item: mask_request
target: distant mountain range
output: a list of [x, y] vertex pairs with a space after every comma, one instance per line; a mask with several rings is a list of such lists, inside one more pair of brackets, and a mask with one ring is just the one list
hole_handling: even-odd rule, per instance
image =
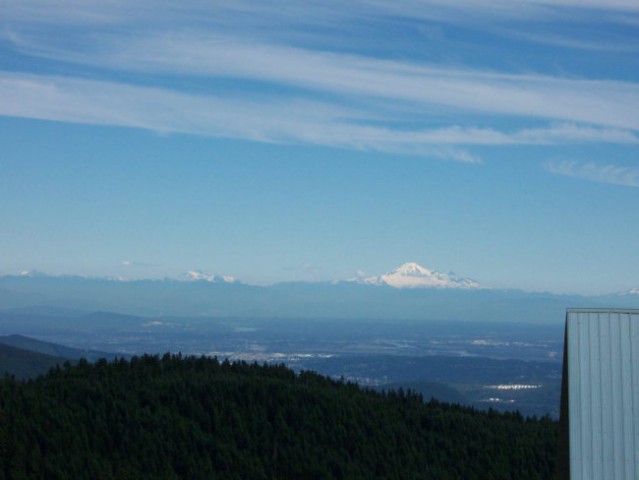
[[[389, 272], [376, 276], [363, 276], [346, 280], [337, 280], [333, 283], [347, 282], [371, 285], [383, 285], [398, 288], [457, 288], [466, 289], [485, 288], [472, 279], [460, 277], [452, 273], [448, 274], [430, 270], [414, 262], [408, 262]], [[200, 282], [219, 283], [241, 283], [235, 277], [228, 275], [216, 275], [196, 270], [192, 270], [179, 275], [175, 278], [166, 278], [162, 281]], [[36, 270], [22, 271], [18, 276], [25, 278], [45, 278], [51, 276]], [[105, 278], [111, 281], [130, 281], [123, 278]], [[65, 279], [70, 276], [60, 276]]]
[[[470, 278], [459, 276], [452, 272], [444, 273], [426, 268], [415, 262], [407, 262], [388, 272], [378, 275], [368, 276], [361, 274], [354, 278], [333, 281], [332, 284], [351, 283], [364, 285], [387, 286], [398, 288], [411, 288], [463, 289], [467, 290], [492, 288], [481, 284], [475, 280]], [[230, 275], [220, 275], [208, 273], [197, 270], [191, 270], [181, 274], [174, 278], [167, 277], [160, 279], [143, 279], [133, 280], [122, 277], [85, 277], [74, 275], [50, 275], [44, 272], [36, 270], [25, 270], [16, 275], [7, 275], [0, 272], [0, 282], [5, 278], [19, 277], [24, 278], [47, 278], [97, 280], [121, 282], [203, 282], [221, 284], [249, 285], [242, 282]], [[639, 295], [639, 287], [635, 287], [628, 290], [603, 296], [626, 295]], [[282, 284], [299, 283], [306, 284], [310, 282], [281, 282]], [[315, 282], [319, 284], [328, 282]]]
[[297, 318], [457, 320], [466, 321], [494, 321], [540, 323], [554, 323], [563, 321], [566, 307], [596, 307], [639, 308], [639, 288], [616, 294], [594, 296], [562, 295], [545, 292], [530, 293], [517, 290], [489, 289], [470, 279], [429, 270], [415, 263], [407, 263], [392, 271], [381, 275], [333, 282], [312, 283], [302, 282], [280, 283], [268, 286], [247, 285], [227, 276], [218, 276], [193, 271], [174, 279], [120, 281], [116, 279], [88, 278], [73, 276], [50, 276], [37, 272], [0, 276], [0, 309], [23, 312], [36, 311], [47, 314], [60, 311], [85, 313], [99, 311], [106, 311], [155, 317], [165, 315], [184, 316]]

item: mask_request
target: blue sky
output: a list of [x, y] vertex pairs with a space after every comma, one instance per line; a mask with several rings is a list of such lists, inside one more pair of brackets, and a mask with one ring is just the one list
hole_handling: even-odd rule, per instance
[[193, 270], [230, 275], [252, 284], [292, 280], [322, 281], [385, 272], [406, 261], [472, 278], [489, 287], [605, 294], [639, 286], [639, 81], [639, 3], [634, 0], [475, 0], [271, 2], [157, 1], [4, 0], [0, 22], [0, 271], [6, 274], [35, 269], [54, 274], [159, 278]]

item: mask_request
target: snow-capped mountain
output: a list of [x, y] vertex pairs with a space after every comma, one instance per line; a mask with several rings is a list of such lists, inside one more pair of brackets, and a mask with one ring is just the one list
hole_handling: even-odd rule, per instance
[[236, 279], [232, 276], [224, 275], [220, 276], [212, 274], [208, 274], [198, 271], [189, 271], [177, 277], [179, 281], [204, 281], [214, 283], [235, 283]]
[[629, 295], [639, 295], [639, 287], [635, 287], [637, 288], [634, 288], [625, 292], [624, 293], [624, 294]]
[[422, 288], [429, 287], [444, 288], [467, 289], [476, 289], [483, 288], [479, 283], [471, 279], [459, 277], [453, 274], [448, 274], [430, 270], [419, 265], [413, 262], [409, 262], [402, 265], [390, 272], [378, 276], [356, 279], [360, 283], [376, 285], [386, 285], [398, 288]]
[[22, 277], [36, 278], [39, 277], [48, 277], [49, 275], [43, 272], [36, 270], [28, 270], [20, 272], [19, 276]]

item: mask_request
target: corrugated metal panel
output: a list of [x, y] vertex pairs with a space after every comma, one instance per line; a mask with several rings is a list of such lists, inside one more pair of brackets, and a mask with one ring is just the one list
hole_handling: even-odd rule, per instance
[[574, 479], [613, 480], [639, 480], [639, 310], [610, 310], [568, 309], [566, 323], [568, 391], [570, 477]]

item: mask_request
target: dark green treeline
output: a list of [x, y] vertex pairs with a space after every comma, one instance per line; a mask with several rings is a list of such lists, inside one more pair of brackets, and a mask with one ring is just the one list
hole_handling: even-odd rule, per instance
[[9, 378], [0, 379], [0, 479], [177, 479], [321, 479], [342, 478], [365, 479], [550, 479], [556, 448], [556, 424], [549, 419], [525, 419], [519, 414], [484, 412], [434, 401], [423, 403], [421, 397], [407, 392], [375, 393], [347, 383], [334, 381], [308, 371], [297, 375], [285, 366], [265, 366], [167, 354], [162, 357], [146, 356], [112, 362], [65, 364], [34, 380], [22, 382]]

